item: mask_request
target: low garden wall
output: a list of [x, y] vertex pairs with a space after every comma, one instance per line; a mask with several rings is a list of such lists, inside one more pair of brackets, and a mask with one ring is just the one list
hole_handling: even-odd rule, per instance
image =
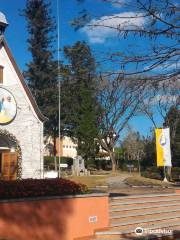
[[83, 195], [56, 197], [41, 197], [13, 200], [0, 200], [0, 239], [15, 240], [71, 240], [82, 237], [93, 235], [95, 230], [98, 229], [107, 228], [109, 224], [108, 221], [108, 196], [104, 194], [85, 194]]

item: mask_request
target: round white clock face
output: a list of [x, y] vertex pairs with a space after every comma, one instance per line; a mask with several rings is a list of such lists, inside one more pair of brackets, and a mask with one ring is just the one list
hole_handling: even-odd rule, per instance
[[13, 121], [16, 115], [17, 109], [16, 102], [14, 96], [7, 90], [3, 88], [0, 88], [0, 124], [2, 125], [7, 124]]

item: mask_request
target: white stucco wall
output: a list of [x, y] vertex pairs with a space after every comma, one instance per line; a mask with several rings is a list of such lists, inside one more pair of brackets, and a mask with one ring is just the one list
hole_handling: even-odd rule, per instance
[[73, 142], [71, 138], [66, 136], [61, 140], [62, 142], [62, 151], [61, 155], [65, 157], [69, 157], [73, 158], [77, 157], [77, 144]]
[[43, 123], [38, 119], [37, 115], [34, 110], [29, 99], [26, 94], [22, 85], [5, 51], [3, 46], [0, 50], [0, 65], [4, 66], [4, 75], [3, 84], [0, 84], [0, 86], [8, 90], [12, 93], [15, 98], [17, 105], [17, 114], [14, 120], [10, 124], [6, 125], [0, 125], [0, 129], [5, 129], [15, 136], [19, 142], [22, 152], [22, 178], [43, 178]]

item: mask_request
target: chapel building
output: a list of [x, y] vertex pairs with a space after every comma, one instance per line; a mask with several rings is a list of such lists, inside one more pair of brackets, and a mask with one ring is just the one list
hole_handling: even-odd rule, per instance
[[4, 31], [8, 24], [4, 15], [5, 14], [0, 13], [0, 180], [9, 180], [29, 178], [43, 178], [43, 122], [47, 119], [42, 115], [24, 79], [22, 74], [15, 61], [4, 37]]

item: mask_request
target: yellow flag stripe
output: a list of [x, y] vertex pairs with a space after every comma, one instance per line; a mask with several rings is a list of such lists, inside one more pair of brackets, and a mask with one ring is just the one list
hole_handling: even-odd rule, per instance
[[157, 129], [155, 130], [156, 136], [156, 144], [157, 160], [157, 164], [158, 168], [160, 166], [164, 166], [163, 151], [163, 149], [160, 143], [160, 138], [162, 134], [163, 130], [164, 129]]

